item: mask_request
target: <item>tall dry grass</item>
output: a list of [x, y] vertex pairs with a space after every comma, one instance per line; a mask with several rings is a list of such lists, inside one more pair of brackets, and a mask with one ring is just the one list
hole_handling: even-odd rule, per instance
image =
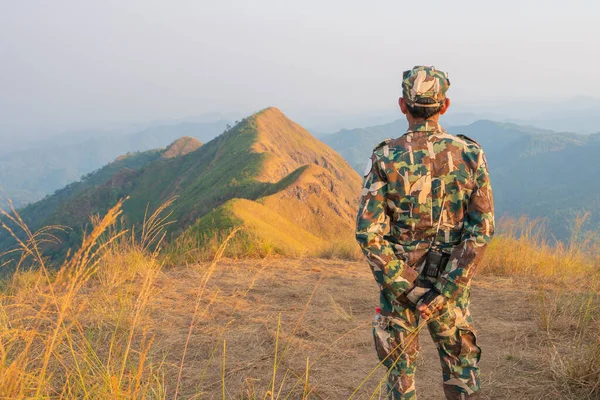
[[[6, 282], [0, 296], [0, 392], [3, 398], [146, 398], [165, 397], [161, 360], [153, 360], [149, 352], [153, 339], [144, 332], [148, 321], [147, 311], [154, 283], [161, 267], [158, 256], [165, 218], [161, 216], [164, 208], [147, 217], [139, 239], [129, 231], [113, 229], [120, 217], [122, 201], [101, 217], [92, 217], [90, 233], [85, 236], [79, 249], [69, 255], [58, 270], [50, 269], [42, 253], [43, 242], [57, 240], [52, 233], [53, 227], [45, 228], [38, 232], [31, 232], [14, 209], [9, 212], [2, 211], [3, 216], [22, 232], [11, 231], [18, 244], [17, 272]], [[29, 269], [20, 271], [19, 267], [26, 264]]]
[[536, 220], [505, 218], [500, 221], [496, 235], [488, 247], [478, 273], [541, 278], [551, 280], [554, 284], [559, 281], [569, 283], [582, 279], [587, 280], [591, 277], [598, 277], [599, 271], [600, 242], [591, 238], [582, 238], [578, 232], [588, 216], [577, 217], [573, 238], [567, 242], [563, 242], [549, 239], [543, 220]]
[[[233, 228], [220, 232], [195, 236], [184, 234], [164, 249], [162, 256], [166, 264], [170, 266], [186, 265], [190, 263], [205, 262], [210, 262], [218, 257], [222, 257], [238, 259], [259, 258], [264, 258], [272, 256], [279, 256], [296, 258], [302, 255], [279, 248], [266, 239], [259, 237], [251, 231], [246, 229]], [[227, 246], [223, 249], [223, 243], [227, 240]], [[230, 234], [235, 231], [237, 235], [231, 236]]]
[[[12, 232], [19, 243], [17, 269], [0, 292], [0, 398], [149, 398], [156, 399], [185, 397], [181, 391], [191, 336], [202, 333], [199, 323], [216, 297], [207, 298], [206, 287], [220, 259], [231, 249], [236, 256], [248, 255], [264, 257], [274, 253], [269, 246], [247, 247], [247, 241], [237, 239], [237, 230], [212, 241], [206, 252], [199, 253], [188, 243], [179, 248], [164, 248], [165, 228], [170, 222], [169, 201], [153, 213], [148, 212], [140, 229], [120, 230], [121, 202], [104, 216], [91, 218], [92, 228], [79, 249], [71, 253], [58, 271], [49, 268], [41, 250], [44, 245], [58, 240], [54, 232], [62, 227], [49, 227], [32, 233], [14, 211], [2, 214], [22, 231]], [[598, 398], [600, 394], [600, 338], [599, 259], [595, 241], [575, 237], [570, 244], [553, 244], [544, 239], [542, 223], [522, 219], [503, 222], [482, 263], [480, 273], [508, 275], [535, 280], [540, 285], [530, 295], [537, 305], [540, 333], [549, 344], [548, 362], [557, 384], [574, 398]], [[167, 363], [159, 352], [154, 351], [155, 342], [152, 313], [159, 279], [165, 262], [197, 262], [199, 258], [211, 261], [196, 286], [194, 311], [189, 320], [187, 339], [181, 348], [169, 349], [180, 354], [178, 363]], [[311, 373], [324, 353], [335, 347], [349, 332], [342, 332], [316, 359], [306, 360], [305, 372], [281, 371], [282, 362], [288, 353], [297, 329], [314, 295], [314, 291], [307, 300], [297, 322], [285, 341], [281, 339], [281, 319], [277, 322], [273, 352], [273, 369], [267, 387], [256, 388], [252, 382], [234, 396], [252, 399], [319, 398], [318, 391], [310, 384]], [[215, 367], [220, 353], [221, 381], [217, 383], [222, 398], [231, 398], [226, 386], [228, 344], [225, 339], [226, 323], [219, 335], [220, 345], [211, 350], [206, 369]], [[324, 257], [351, 259], [360, 257], [354, 243], [334, 243], [322, 252]], [[332, 306], [336, 314], [347, 320], [354, 319], [352, 308], [346, 310], [331, 298]], [[202, 398], [202, 375], [195, 398]], [[381, 382], [370, 397], [380, 395]], [[374, 373], [374, 369], [365, 377], [365, 381]]]
[[539, 340], [548, 341], [548, 353], [546, 359], [555, 381], [569, 398], [584, 399], [600, 399], [600, 243], [597, 236], [585, 234], [582, 230], [588, 215], [581, 215], [576, 218], [572, 236], [568, 242], [548, 241], [543, 220], [530, 221], [525, 218], [502, 220], [498, 229], [499, 233], [490, 244], [478, 273], [515, 277], [527, 283], [523, 287], [533, 287], [528, 296], [535, 303], [538, 314], [537, 319], [540, 330]]

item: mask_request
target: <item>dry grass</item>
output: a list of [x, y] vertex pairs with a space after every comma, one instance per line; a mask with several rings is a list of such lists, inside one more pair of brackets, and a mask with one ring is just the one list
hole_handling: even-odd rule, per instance
[[230, 232], [234, 230], [239, 231], [236, 235], [228, 241], [228, 245], [224, 250], [223, 256], [226, 258], [237, 259], [262, 259], [271, 256], [284, 256], [290, 258], [298, 258], [298, 253], [293, 257], [292, 254], [283, 252], [270, 241], [267, 239], [256, 236], [253, 232], [245, 229], [234, 228], [225, 231], [210, 235], [204, 235], [197, 237], [193, 237], [189, 234], [179, 238], [175, 242], [166, 247], [161, 256], [167, 266], [174, 267], [201, 262], [209, 262], [215, 259], [225, 239], [229, 236]]
[[[16, 212], [2, 213], [23, 231], [27, 240], [20, 240], [21, 257], [18, 261], [19, 265], [29, 265], [32, 269], [15, 273], [0, 294], [0, 391], [4, 398], [47, 398], [54, 397], [83, 398], [91, 396], [102, 398], [136, 398], [162, 392], [160, 364], [147, 359], [153, 338], [145, 334], [146, 312], [154, 282], [160, 270], [155, 253], [148, 253], [144, 243], [126, 240], [127, 231], [108, 233], [121, 214], [121, 201], [102, 218], [92, 218], [92, 230], [83, 240], [82, 246], [68, 257], [58, 272], [49, 270], [41, 254], [39, 234], [30, 232]], [[44, 235], [50, 235], [50, 230], [44, 230]]]
[[[555, 283], [561, 282], [568, 283], [571, 287], [574, 280], [600, 276], [598, 252], [600, 246], [598, 242], [587, 240], [579, 241], [573, 240], [566, 244], [559, 242], [549, 242], [546, 237], [543, 220], [529, 221], [525, 218], [517, 219], [506, 218], [501, 221], [497, 234], [489, 246], [478, 273], [538, 278]], [[576, 225], [582, 225], [586, 217], [579, 217]]]
[[350, 240], [334, 240], [326, 244], [316, 255], [317, 257], [327, 259], [352, 260], [360, 260], [364, 258], [364, 257], [359, 247], [354, 239]]
[[543, 221], [528, 221], [523, 218], [518, 220], [508, 219], [501, 222], [500, 233], [489, 247], [481, 267], [480, 273], [519, 277], [533, 283], [536, 288], [530, 296], [536, 305], [540, 339], [548, 343], [545, 362], [549, 365], [555, 381], [560, 384], [562, 392], [571, 398], [584, 399], [595, 399], [600, 397], [600, 324], [600, 246], [596, 238], [582, 235], [581, 230], [588, 215], [576, 217], [572, 240], [568, 243], [549, 243], [545, 240]]
[[597, 290], [600, 286], [597, 282], [591, 281], [589, 290], [584, 290], [580, 287], [567, 290], [553, 290], [541, 289], [537, 295], [538, 325], [541, 329], [541, 337], [549, 343], [546, 358], [555, 381], [570, 398], [585, 399], [596, 399], [600, 397], [600, 295]]
[[[26, 234], [27, 240], [21, 242], [21, 265], [33, 264], [34, 268], [16, 272], [0, 291], [0, 398], [227, 398], [262, 399], [375, 398], [381, 394], [383, 379], [372, 346], [369, 328], [378, 292], [365, 263], [346, 261], [358, 256], [355, 243], [334, 243], [320, 255], [329, 259], [285, 259], [273, 257], [274, 251], [267, 244], [254, 255], [263, 258], [242, 261], [220, 260], [228, 248], [238, 246], [242, 255], [248, 240], [235, 240], [245, 232], [235, 232], [214, 240], [212, 251], [201, 255], [188, 252], [171, 268], [164, 271], [165, 255], [160, 252], [169, 215], [166, 204], [154, 213], [148, 213], [138, 235], [113, 228], [120, 215], [120, 203], [103, 218], [93, 218], [93, 230], [57, 273], [47, 268], [38, 243], [55, 240], [49, 228], [32, 234], [16, 216], [14, 220]], [[562, 398], [591, 399], [600, 396], [600, 300], [598, 296], [598, 259], [591, 256], [592, 242], [553, 247], [541, 240], [531, 227], [522, 221], [508, 224], [489, 249], [480, 272], [490, 275], [518, 275], [505, 289], [491, 283], [489, 290], [475, 284], [475, 312], [520, 315], [523, 311], [530, 317], [520, 325], [513, 321], [501, 328], [496, 321], [481, 319], [485, 329], [499, 335], [497, 341], [485, 345], [494, 356], [484, 360], [484, 371], [504, 371], [505, 376], [484, 375], [491, 398], [510, 398], [516, 386], [530, 393], [522, 398], [539, 398], [549, 388]], [[438, 380], [434, 350], [425, 351], [434, 362], [422, 368], [420, 374]], [[527, 345], [505, 348], [503, 340], [532, 341]], [[530, 305], [515, 311], [519, 295]], [[516, 288], [523, 279], [529, 283]], [[431, 399], [442, 394], [431, 392]]]

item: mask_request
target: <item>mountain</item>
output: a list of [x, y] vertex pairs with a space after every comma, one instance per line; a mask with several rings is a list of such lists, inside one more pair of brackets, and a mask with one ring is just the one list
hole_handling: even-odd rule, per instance
[[568, 239], [571, 234], [575, 217], [579, 214], [590, 212], [585, 229], [597, 235], [600, 224], [600, 165], [597, 160], [600, 153], [600, 134], [588, 135], [573, 135], [552, 134], [548, 135], [532, 135], [525, 137], [494, 158], [488, 157], [494, 188], [494, 194], [500, 212], [512, 215], [526, 215], [532, 218], [547, 218], [551, 234], [558, 239]]
[[[500, 216], [507, 215], [516, 217], [526, 215], [532, 218], [547, 218], [550, 237], [569, 239], [575, 216], [585, 212], [591, 212], [586, 229], [597, 233], [600, 222], [600, 165], [595, 161], [600, 151], [600, 134], [582, 135], [571, 133], [560, 133], [528, 126], [482, 120], [465, 126], [447, 127], [447, 131], [454, 134], [462, 133], [478, 141], [484, 148], [490, 168], [496, 206], [496, 214]], [[368, 128], [341, 131], [321, 138], [323, 142], [340, 152], [358, 173], [363, 171], [366, 161], [375, 145], [388, 137], [398, 137], [406, 131], [406, 122], [400, 120], [392, 123]]]
[[[112, 163], [21, 211], [22, 217], [34, 229], [48, 225], [63, 225], [72, 228], [63, 239], [63, 245], [50, 249], [53, 254], [62, 254], [67, 247], [78, 242], [92, 214], [103, 213], [121, 198], [129, 197], [124, 206], [124, 213], [131, 225], [141, 226], [147, 205], [151, 211], [172, 198], [177, 197], [171, 209], [176, 223], [170, 226], [169, 237], [187, 243], [194, 240], [194, 246], [208, 240], [210, 236], [223, 234], [235, 227], [243, 227], [245, 236], [255, 246], [268, 244], [275, 252], [301, 254], [317, 254], [336, 240], [351, 239], [361, 181], [359, 176], [339, 154], [313, 137], [303, 128], [287, 118], [277, 108], [268, 108], [245, 119], [216, 138], [201, 146], [190, 138], [178, 139], [166, 149], [133, 154]], [[0, 249], [7, 247], [11, 241], [5, 237], [0, 239]]]
[[121, 134], [102, 132], [97, 132], [82, 136], [63, 135], [55, 138], [51, 141], [42, 142], [25, 150], [0, 154], [0, 187], [8, 198], [12, 199], [17, 208], [36, 201], [108, 163], [123, 153], [149, 150], [165, 146], [179, 137], [188, 136], [206, 142], [223, 132], [227, 125], [227, 121], [195, 123], [190, 122], [152, 127], [130, 134]]
[[103, 194], [103, 201], [115, 202], [123, 196], [123, 188], [126, 184], [128, 178], [151, 163], [163, 159], [168, 159], [183, 155], [195, 150], [202, 145], [197, 139], [185, 137], [174, 142], [166, 148], [126, 154], [98, 170], [86, 175], [79, 181], [72, 183], [39, 201], [24, 208], [20, 213], [25, 222], [31, 227], [36, 228], [43, 226], [43, 221], [48, 220], [55, 224], [68, 225], [81, 218], [87, 218], [93, 212], [103, 212], [103, 208], [91, 211], [87, 208], [71, 203], [75, 199], [82, 200], [85, 196]]

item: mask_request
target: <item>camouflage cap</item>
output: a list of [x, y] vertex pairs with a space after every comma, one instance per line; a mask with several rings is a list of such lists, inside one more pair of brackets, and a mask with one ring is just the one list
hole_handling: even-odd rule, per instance
[[[430, 107], [437, 107], [445, 100], [447, 91], [450, 86], [450, 82], [448, 78], [448, 74], [433, 67], [421, 66], [415, 66], [412, 70], [404, 71], [402, 85], [403, 93], [403, 97], [409, 106]], [[432, 99], [435, 103], [430, 103]]]

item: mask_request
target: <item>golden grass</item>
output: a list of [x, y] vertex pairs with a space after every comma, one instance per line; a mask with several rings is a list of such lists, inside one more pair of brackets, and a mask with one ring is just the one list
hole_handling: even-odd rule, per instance
[[364, 257], [359, 247], [354, 239], [347, 240], [341, 239], [335, 239], [326, 243], [316, 255], [317, 257], [327, 259], [356, 260], [362, 260]]
[[581, 399], [596, 398], [600, 396], [600, 323], [600, 245], [594, 237], [584, 238], [580, 230], [588, 215], [576, 217], [574, 231], [570, 242], [549, 244], [545, 239], [543, 221], [528, 221], [524, 218], [516, 220], [507, 218], [501, 223], [499, 235], [495, 237], [488, 249], [480, 268], [480, 273], [519, 277], [533, 283], [538, 288], [530, 296], [538, 311], [538, 324], [541, 330], [540, 339], [549, 343], [546, 361], [550, 366], [555, 381], [560, 384], [563, 392], [574, 398]]
[[239, 229], [239, 233], [229, 240], [228, 245], [223, 255], [224, 257], [234, 259], [263, 259], [272, 256], [278, 256], [291, 257], [290, 255], [281, 253], [281, 249], [277, 247], [267, 239], [256, 235], [251, 231], [238, 227], [209, 235], [203, 235], [196, 237], [186, 234], [180, 237], [173, 243], [166, 247], [162, 254], [162, 258], [167, 266], [174, 267], [201, 262], [210, 262], [215, 258], [223, 242], [229, 235], [231, 231]]
[[[516, 219], [506, 218], [500, 222], [498, 232], [488, 247], [484, 258], [479, 268], [479, 273], [512, 276], [534, 277], [549, 280], [555, 283], [559, 282], [567, 283], [571, 286], [581, 284], [587, 282], [592, 278], [600, 276], [598, 252], [600, 248], [599, 243], [591, 240], [550, 243], [546, 238], [542, 220], [529, 221], [525, 218]], [[582, 222], [582, 216], [577, 222]]]
[[[212, 281], [220, 259], [244, 231], [232, 230], [227, 237], [213, 238], [215, 250], [202, 256], [213, 261], [197, 267], [198, 255], [186, 254], [196, 277], [190, 284], [189, 294], [172, 303], [177, 307], [184, 307], [189, 313], [165, 307], [165, 299], [178, 293], [161, 270], [166, 260], [161, 251], [164, 238], [164, 227], [170, 223], [169, 201], [153, 213], [148, 212], [139, 232], [116, 230], [115, 225], [121, 214], [121, 202], [102, 218], [93, 218], [91, 232], [83, 240], [82, 246], [68, 257], [58, 272], [48, 269], [40, 246], [55, 240], [51, 227], [31, 233], [15, 212], [5, 213], [23, 232], [20, 241], [22, 255], [16, 262], [31, 269], [20, 268], [5, 284], [0, 294], [0, 392], [4, 398], [203, 398], [218, 393], [220, 398], [322, 398], [322, 389], [313, 383], [324, 373], [319, 364], [339, 356], [339, 348], [346, 338], [368, 328], [362, 319], [365, 313], [364, 305], [334, 295], [335, 277], [316, 307], [324, 309], [328, 318], [336, 318], [344, 328], [327, 337], [320, 350], [307, 357], [301, 352], [308, 327], [317, 323], [309, 309], [322, 280], [317, 280], [310, 291], [301, 296], [295, 322], [282, 312], [266, 314], [263, 324], [270, 326], [267, 331], [247, 331], [246, 335], [266, 338], [255, 349], [240, 347], [230, 336], [230, 328], [245, 329], [241, 323], [262, 300], [253, 293], [256, 282], [270, 263], [269, 290], [284, 287], [292, 305], [300, 283], [282, 279], [278, 258], [264, 258], [251, 270], [232, 293], [225, 294], [219, 281]], [[587, 241], [552, 247], [535, 232], [536, 226], [521, 220], [507, 222], [492, 243], [481, 266], [481, 273], [524, 277], [535, 284], [530, 298], [537, 308], [538, 340], [548, 342], [546, 360], [556, 385], [567, 398], [596, 398], [600, 393], [600, 332], [599, 266], [593, 243]], [[381, 394], [383, 380], [372, 378], [380, 363], [367, 368], [348, 392], [351, 397], [364, 393], [363, 385], [368, 382], [368, 398], [375, 398]], [[356, 244], [341, 240], [320, 251], [322, 257], [349, 259], [360, 258]], [[177, 341], [170, 341], [171, 332], [159, 326], [163, 313], [180, 313], [186, 327]], [[257, 363], [244, 352], [271, 362], [271, 371], [263, 371], [261, 382], [243, 372]], [[199, 346], [209, 352], [200, 365], [196, 353]], [[274, 243], [261, 256], [277, 253]], [[235, 384], [232, 378], [243, 375], [242, 384]], [[211, 372], [220, 362], [217, 375]], [[257, 212], [252, 217], [258, 220], [262, 214]]]
[[312, 249], [321, 247], [323, 241], [316, 236], [294, 224], [285, 218], [260, 203], [249, 200], [242, 199], [238, 199], [233, 202], [233, 211], [236, 217], [240, 218], [244, 223], [245, 228], [260, 235], [260, 238], [264, 241], [270, 243], [277, 253], [292, 257], [301, 257], [310, 253]]
[[175, 391], [174, 399], [177, 399], [178, 394], [187, 351], [191, 336], [196, 323], [196, 318], [200, 317], [202, 313], [207, 311], [207, 309], [200, 309], [207, 283], [214, 271], [218, 261], [222, 256], [231, 237], [234, 237], [238, 230], [233, 230], [224, 241], [217, 253], [214, 260], [204, 274], [204, 275], [198, 288], [198, 293], [196, 299], [196, 304], [189, 327], [188, 335], [187, 335], [180, 364]]
[[[80, 248], [67, 258], [57, 272], [48, 269], [40, 248], [39, 233], [30, 232], [16, 212], [3, 213], [23, 231], [24, 241], [15, 233], [22, 255], [17, 262], [22, 265], [29, 261], [30, 270], [15, 273], [0, 294], [0, 361], [0, 392], [4, 398], [50, 398], [56, 397], [79, 398], [136, 398], [163, 391], [159, 373], [160, 366], [147, 359], [152, 338], [146, 336], [143, 330], [154, 281], [160, 270], [160, 265], [155, 256], [133, 241], [125, 240], [127, 231], [108, 233], [110, 227], [116, 223], [121, 213], [121, 201], [102, 218], [94, 218], [91, 231], [84, 238]], [[46, 228], [42, 235], [52, 235]], [[132, 267], [115, 269], [114, 265]]]
[[[243, 199], [236, 199], [227, 203], [231, 208], [232, 214], [239, 223], [240, 232], [228, 241], [228, 245], [224, 251], [223, 256], [227, 258], [263, 258], [273, 256], [279, 256], [289, 258], [296, 258], [315, 257], [333, 259], [355, 260], [362, 259], [362, 254], [358, 245], [348, 227], [340, 223], [336, 225], [342, 233], [335, 235], [331, 238], [317, 236], [324, 233], [310, 231], [284, 217], [276, 211], [273, 204], [265, 205], [260, 202]], [[164, 254], [167, 265], [174, 266], [201, 261], [209, 261], [213, 260], [226, 237], [233, 228], [208, 235], [195, 235], [185, 234], [181, 236], [167, 248]], [[302, 208], [298, 206], [294, 218], [310, 219]]]

